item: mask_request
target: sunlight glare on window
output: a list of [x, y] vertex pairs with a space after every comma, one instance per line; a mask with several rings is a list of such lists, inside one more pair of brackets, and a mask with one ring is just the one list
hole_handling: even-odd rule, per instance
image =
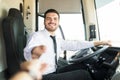
[[75, 40], [85, 40], [84, 28], [83, 23], [82, 14], [61, 14], [60, 17], [61, 15], [60, 20], [60, 25], [61, 25], [66, 38], [66, 39]]
[[119, 31], [120, 23], [120, 0], [113, 0], [113, 1], [108, 3], [108, 4], [105, 5], [100, 8], [97, 9], [98, 22], [100, 31], [100, 36], [101, 40], [110, 40], [114, 43], [116, 43], [114, 45], [118, 44], [118, 42], [120, 47], [120, 39], [119, 35], [120, 29]]

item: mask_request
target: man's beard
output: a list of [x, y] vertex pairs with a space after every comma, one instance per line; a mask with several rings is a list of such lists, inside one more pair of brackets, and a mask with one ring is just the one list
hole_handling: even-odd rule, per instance
[[48, 31], [52, 32], [56, 31], [57, 28], [49, 28], [45, 27]]

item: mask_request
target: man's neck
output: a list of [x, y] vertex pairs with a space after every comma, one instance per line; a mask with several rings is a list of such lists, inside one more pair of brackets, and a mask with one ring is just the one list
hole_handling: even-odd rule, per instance
[[53, 36], [55, 36], [55, 31], [47, 31]]

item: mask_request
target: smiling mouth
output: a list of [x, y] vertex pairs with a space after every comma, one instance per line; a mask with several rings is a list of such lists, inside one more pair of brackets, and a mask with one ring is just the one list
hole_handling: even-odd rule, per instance
[[53, 23], [48, 24], [51, 26], [55, 26], [55, 24]]

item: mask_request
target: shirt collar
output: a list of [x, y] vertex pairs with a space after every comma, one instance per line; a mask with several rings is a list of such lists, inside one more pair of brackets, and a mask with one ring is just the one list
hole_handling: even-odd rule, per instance
[[[47, 29], [44, 30], [49, 37], [51, 35], [48, 31]], [[56, 36], [56, 32], [55, 35], [53, 36]]]

